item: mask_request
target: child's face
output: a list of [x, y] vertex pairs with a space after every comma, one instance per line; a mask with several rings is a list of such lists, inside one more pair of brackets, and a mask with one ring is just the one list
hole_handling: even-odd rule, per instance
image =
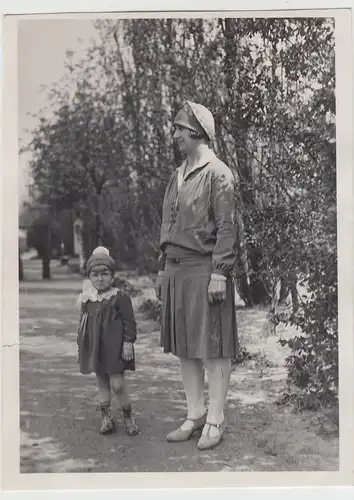
[[90, 270], [89, 278], [93, 286], [100, 292], [104, 292], [108, 290], [112, 285], [114, 278], [112, 273], [110, 269], [102, 265], [95, 266]]

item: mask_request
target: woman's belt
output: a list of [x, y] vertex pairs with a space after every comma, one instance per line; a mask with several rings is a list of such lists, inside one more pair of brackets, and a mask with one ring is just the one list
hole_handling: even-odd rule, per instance
[[177, 264], [185, 262], [194, 262], [206, 261], [211, 260], [213, 254], [204, 254], [186, 249], [182, 247], [178, 247], [174, 245], [168, 245], [164, 252], [166, 259], [172, 263]]

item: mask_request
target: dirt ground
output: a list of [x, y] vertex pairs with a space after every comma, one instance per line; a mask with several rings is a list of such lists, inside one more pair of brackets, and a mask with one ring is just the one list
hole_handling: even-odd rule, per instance
[[277, 343], [279, 337], [292, 335], [290, 330], [278, 329], [276, 335], [265, 335], [262, 329], [267, 311], [260, 309], [238, 309], [238, 322], [241, 342], [251, 352], [257, 353], [256, 359], [236, 368], [232, 375], [227, 412], [228, 428], [222, 443], [213, 450], [201, 452], [196, 449], [196, 438], [184, 443], [172, 444], [166, 442], [165, 435], [183, 421], [186, 409], [185, 400], [176, 358], [163, 354], [158, 344], [159, 338], [159, 325], [139, 312], [139, 306], [144, 298], [153, 296], [150, 279], [129, 275], [130, 283], [142, 289], [142, 295], [133, 299], [138, 325], [138, 340], [136, 346], [137, 370], [127, 376], [141, 433], [133, 438], [125, 436], [116, 402], [112, 405], [118, 421], [118, 431], [115, 435], [103, 437], [98, 434], [100, 420], [94, 376], [84, 376], [79, 373], [76, 361], [76, 333], [78, 317], [75, 301], [81, 285], [79, 278], [67, 274], [54, 264], [54, 279], [49, 282], [39, 281], [39, 261], [25, 261], [26, 280], [20, 284], [20, 338], [21, 342], [20, 369], [21, 472], [82, 472], [271, 471], [338, 471], [338, 434], [324, 413], [294, 413], [290, 409], [274, 404], [287, 376], [283, 363], [288, 352]]

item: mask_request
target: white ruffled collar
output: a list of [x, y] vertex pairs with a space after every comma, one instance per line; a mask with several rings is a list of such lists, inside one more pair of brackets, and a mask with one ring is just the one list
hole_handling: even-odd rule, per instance
[[93, 286], [89, 280], [84, 280], [83, 285], [83, 290], [80, 294], [78, 298], [78, 303], [84, 303], [88, 301], [95, 302], [101, 302], [105, 299], [107, 300], [113, 296], [117, 295], [120, 289], [113, 287], [101, 294], [99, 294], [97, 289]]

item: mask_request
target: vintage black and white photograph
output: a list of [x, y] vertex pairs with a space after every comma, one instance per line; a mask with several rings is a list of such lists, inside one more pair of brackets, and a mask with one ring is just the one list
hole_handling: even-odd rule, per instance
[[18, 21], [18, 147], [19, 181], [18, 260], [20, 350], [20, 473], [241, 472], [334, 472], [339, 470], [339, 413], [336, 102], [336, 22], [329, 9], [328, 16], [236, 17], [218, 15], [172, 16], [28, 19]]

